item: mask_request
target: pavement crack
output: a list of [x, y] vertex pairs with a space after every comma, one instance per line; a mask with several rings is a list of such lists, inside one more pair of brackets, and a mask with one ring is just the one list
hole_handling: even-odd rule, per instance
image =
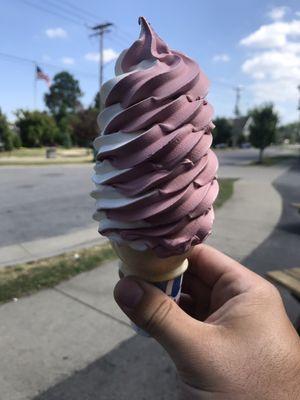
[[102, 310], [97, 308], [82, 300], [81, 300], [74, 296], [60, 289], [56, 288], [51, 288], [55, 291], [70, 299], [71, 299], [92, 310], [103, 316], [110, 318], [110, 319], [123, 325], [124, 326], [131, 328], [131, 326], [130, 324], [123, 321]]

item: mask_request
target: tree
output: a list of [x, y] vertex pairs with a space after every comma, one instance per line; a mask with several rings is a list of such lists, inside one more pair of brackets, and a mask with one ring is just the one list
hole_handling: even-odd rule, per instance
[[278, 121], [279, 119], [277, 114], [274, 110], [272, 103], [253, 109], [250, 113], [252, 117], [252, 121], [250, 127], [249, 126], [250, 131], [249, 140], [253, 146], [259, 149], [259, 163], [263, 163], [263, 153], [266, 147], [268, 147], [271, 143], [275, 141]]
[[89, 108], [81, 111], [74, 116], [71, 120], [71, 125], [73, 129], [73, 136], [74, 140], [78, 145], [83, 146], [90, 146], [92, 142], [98, 134], [99, 130], [97, 123], [97, 117], [99, 113], [98, 109], [93, 108]]
[[216, 118], [214, 121], [215, 128], [213, 129], [214, 145], [222, 143], [229, 145], [231, 144], [232, 136], [233, 133], [232, 126], [229, 121], [225, 118]]
[[285, 140], [287, 139], [291, 143], [296, 143], [298, 140], [300, 143], [300, 130], [299, 132], [300, 127], [298, 122], [294, 122], [279, 127], [278, 129], [278, 133], [277, 138], [279, 143], [281, 143]]
[[57, 122], [62, 118], [69, 114], [75, 113], [77, 108], [80, 104], [79, 99], [83, 94], [80, 88], [79, 83], [69, 72], [63, 71], [54, 76], [52, 85], [50, 87], [50, 92], [45, 94], [44, 98], [46, 105], [49, 109], [51, 113], [55, 118]]
[[7, 151], [11, 151], [15, 147], [20, 147], [21, 144], [18, 135], [11, 130], [8, 123], [6, 116], [2, 113], [0, 108], [0, 141], [2, 141], [4, 145], [4, 149]]
[[71, 121], [73, 117], [73, 116], [68, 115], [60, 118], [57, 125], [58, 125], [58, 133], [56, 137], [56, 142], [66, 148], [71, 148], [73, 143], [71, 138], [72, 134], [72, 130]]
[[95, 95], [93, 102], [93, 108], [98, 109], [96, 110], [100, 111], [100, 106], [99, 97], [99, 93], [98, 91]]
[[19, 129], [21, 138], [24, 146], [31, 147], [40, 147], [44, 145], [54, 145], [56, 141], [58, 130], [55, 120], [51, 116], [44, 112], [34, 111], [18, 110], [16, 114], [17, 118], [16, 124]]

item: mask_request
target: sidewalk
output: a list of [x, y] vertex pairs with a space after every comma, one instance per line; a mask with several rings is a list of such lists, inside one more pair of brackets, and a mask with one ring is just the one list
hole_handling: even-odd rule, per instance
[[[126, 318], [120, 311], [113, 300], [112, 291], [117, 279], [117, 270], [115, 262], [110, 262], [95, 270], [80, 275], [49, 290], [44, 290], [34, 295], [0, 306], [0, 352], [1, 356], [0, 375], [1, 399], [10, 400], [107, 400], [174, 399], [174, 393], [168, 389], [176, 386], [176, 378], [172, 365], [163, 351], [152, 339], [146, 339], [136, 336], [130, 327]], [[263, 175], [260, 168], [237, 168], [227, 167], [222, 169], [222, 177], [241, 177], [236, 183], [234, 195], [221, 209], [217, 210], [213, 236], [209, 239], [210, 243], [234, 257], [240, 259], [248, 254], [271, 233], [281, 214], [281, 199], [270, 183], [285, 170], [281, 168], [265, 168]]]
[[227, 166], [222, 168], [221, 173], [221, 177], [236, 177], [240, 178], [234, 183], [234, 193], [231, 199], [219, 210], [217, 210], [213, 229], [213, 233], [207, 242], [218, 249], [236, 259], [241, 260], [249, 254], [269, 236], [277, 223], [280, 217], [282, 209], [282, 201], [280, 195], [271, 184], [275, 179], [286, 171], [287, 167], [280, 166], [264, 168], [258, 167], [241, 167], [239, 168]]
[[97, 224], [95, 223], [89, 228], [79, 230], [74, 230], [66, 234], [38, 240], [30, 241], [8, 246], [0, 247], [0, 267], [12, 265], [20, 263], [24, 263], [42, 258], [50, 257], [84, 247], [90, 247], [105, 242], [105, 238], [99, 235], [97, 231]]

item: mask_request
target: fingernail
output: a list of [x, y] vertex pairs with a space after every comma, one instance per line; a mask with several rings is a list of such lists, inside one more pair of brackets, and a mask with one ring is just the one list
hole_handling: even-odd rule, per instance
[[134, 309], [140, 302], [144, 294], [144, 291], [138, 283], [132, 279], [128, 278], [122, 278], [117, 284], [114, 291], [114, 295], [117, 302], [121, 307], [125, 307], [130, 310]]

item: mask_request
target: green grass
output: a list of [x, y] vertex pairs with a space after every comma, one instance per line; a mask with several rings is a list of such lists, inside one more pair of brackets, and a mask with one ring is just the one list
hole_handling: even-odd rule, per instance
[[33, 157], [44, 156], [45, 154], [45, 148], [25, 148], [21, 147], [20, 149], [15, 149], [11, 151], [6, 151], [0, 152], [0, 159], [4, 157]]
[[[31, 294], [41, 289], [53, 287], [63, 281], [83, 272], [91, 270], [97, 267], [105, 261], [114, 259], [116, 256], [110, 245], [104, 245], [65, 254], [28, 263], [17, 265], [0, 269], [0, 303], [6, 302], [16, 298]], [[216, 209], [220, 207], [232, 196], [234, 188], [234, 182], [236, 179], [227, 178], [225, 179], [219, 179], [220, 189], [219, 195], [215, 205]]]
[[87, 163], [93, 161], [93, 153], [91, 149], [75, 147], [73, 148], [67, 149], [60, 147], [56, 147], [56, 158], [46, 159], [46, 147], [41, 148], [24, 148], [16, 149], [10, 152], [6, 151], [4, 152], [0, 152], [0, 166], [13, 166], [17, 165], [22, 166], [37, 165], [44, 165], [78, 163]]
[[280, 155], [269, 157], [265, 157], [264, 156], [262, 164], [257, 161], [255, 161], [249, 165], [264, 166], [272, 166], [278, 164], [295, 160], [300, 156], [296, 154], [286, 154], [284, 155]]
[[232, 178], [224, 178], [218, 180], [220, 188], [218, 196], [216, 202], [214, 203], [214, 207], [216, 208], [220, 208], [225, 202], [229, 200], [229, 198], [233, 195], [234, 189], [234, 182], [238, 179]]
[[31, 160], [28, 162], [20, 160], [8, 161], [1, 161], [1, 157], [0, 160], [0, 166], [41, 166], [48, 165], [75, 164], [81, 164], [90, 163], [93, 161], [92, 157], [89, 159], [68, 159], [70, 160], [62, 159], [55, 159], [35, 160]]
[[6, 267], [0, 271], [0, 303], [1, 303], [33, 293], [41, 289], [55, 286], [62, 281], [70, 278], [82, 272], [88, 271], [97, 267], [105, 261], [110, 260], [116, 257], [114, 252], [108, 244], [104, 246], [96, 246], [91, 248], [69, 253], [62, 255], [25, 264], [21, 264], [11, 267]]

